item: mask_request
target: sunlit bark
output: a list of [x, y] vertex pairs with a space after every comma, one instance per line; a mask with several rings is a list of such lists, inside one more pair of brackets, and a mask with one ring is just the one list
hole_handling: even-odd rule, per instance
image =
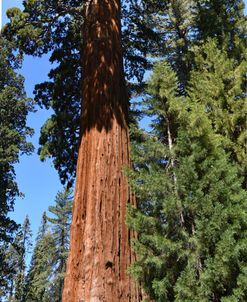
[[73, 220], [71, 230], [71, 243], [63, 294], [63, 302], [95, 302], [140, 301], [137, 288], [126, 271], [133, 258], [130, 248], [130, 241], [131, 235], [125, 224], [126, 205], [133, 202], [128, 186], [126, 178], [123, 174], [123, 169], [130, 164], [129, 151], [129, 140], [127, 120], [127, 100], [123, 70], [120, 25], [120, 0], [91, 0], [85, 5], [83, 35], [84, 43], [82, 59], [83, 71], [83, 102], [81, 120], [82, 130], [77, 167], [77, 175], [75, 197], [73, 208]]

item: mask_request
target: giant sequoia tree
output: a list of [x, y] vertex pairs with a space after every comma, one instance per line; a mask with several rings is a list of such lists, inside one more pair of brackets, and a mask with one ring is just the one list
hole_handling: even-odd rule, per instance
[[[5, 29], [6, 36], [16, 40], [22, 52], [38, 56], [51, 51], [50, 61], [57, 64], [49, 74], [50, 80], [35, 87], [36, 101], [42, 106], [53, 109], [54, 113], [41, 130], [40, 153], [42, 159], [53, 157], [55, 166], [60, 175], [62, 182], [71, 184], [74, 178], [77, 155], [77, 178], [72, 230], [72, 241], [63, 300], [129, 301], [138, 300], [137, 294], [125, 272], [132, 256], [129, 247], [129, 233], [125, 226], [125, 205], [132, 202], [122, 170], [129, 162], [127, 115], [128, 105], [124, 81], [120, 32], [120, 0], [59, 1], [25, 0], [23, 12], [16, 9], [9, 10], [10, 23]], [[231, 168], [226, 153], [236, 162], [242, 162], [243, 146], [243, 118], [241, 114], [243, 94], [234, 92], [241, 91], [244, 64], [237, 65], [243, 58], [243, 1], [222, 0], [194, 1], [129, 0], [123, 11], [125, 21], [123, 41], [127, 48], [124, 53], [127, 64], [127, 78], [135, 77], [141, 82], [144, 70], [148, 66], [146, 56], [165, 57], [176, 73], [178, 80], [178, 89], [171, 95], [171, 87], [167, 88], [173, 102], [183, 106], [188, 100], [179, 103], [177, 95], [184, 96], [189, 94], [188, 86], [206, 107], [205, 111], [211, 113], [209, 118], [202, 114], [205, 128], [201, 129], [203, 138], [191, 150], [185, 141], [196, 140], [197, 131], [177, 118], [179, 110], [171, 112], [165, 103], [166, 116], [160, 115], [160, 108], [153, 112], [158, 118], [156, 122], [157, 137], [169, 148], [158, 146], [162, 158], [151, 152], [151, 159], [157, 160], [154, 164], [143, 156], [141, 166], [146, 169], [161, 166], [167, 178], [165, 183], [159, 182], [152, 197], [147, 191], [148, 198], [138, 204], [145, 215], [152, 213], [153, 195], [155, 200], [154, 214], [160, 216], [157, 225], [163, 236], [162, 222], [166, 219], [162, 207], [172, 206], [169, 229], [172, 239], [176, 237], [186, 244], [195, 226], [190, 216], [188, 226], [184, 226], [191, 211], [184, 213], [177, 185], [179, 180], [174, 148], [176, 140], [181, 140], [179, 147], [188, 146], [188, 150], [178, 151], [181, 160], [192, 157], [198, 150], [206, 164], [199, 172], [207, 175], [208, 161], [203, 155], [212, 155], [222, 173]], [[155, 264], [147, 265], [147, 272], [143, 281], [152, 296], [163, 299], [166, 294], [170, 300], [174, 298], [173, 281], [178, 277], [179, 261], [174, 264], [174, 256], [165, 263], [155, 258], [161, 267], [157, 281], [151, 289], [147, 285], [150, 276], [156, 268]], [[222, 139], [226, 129], [217, 123], [217, 114], [222, 114], [221, 109], [228, 110], [229, 118], [223, 119], [228, 123], [227, 138], [218, 150], [208, 150], [205, 142], [210, 146], [219, 134]], [[204, 52], [195, 60], [195, 49], [200, 47], [208, 37], [215, 37], [217, 46], [206, 56], [210, 67], [205, 71]], [[175, 244], [169, 247], [168, 242], [163, 246], [154, 248], [154, 255], [160, 247], [162, 253], [170, 248], [171, 253], [181, 248]], [[163, 263], [175, 270], [174, 274], [159, 282], [165, 271]], [[161, 185], [168, 188], [168, 200], [164, 205]], [[159, 238], [144, 237], [144, 245], [152, 245], [154, 240]], [[214, 49], [220, 62], [228, 62], [225, 66], [213, 61]], [[195, 107], [192, 114], [184, 114], [183, 119], [194, 119]], [[200, 75], [202, 81], [191, 86], [190, 82]], [[232, 186], [225, 194], [226, 198], [235, 192]], [[199, 192], [187, 192], [188, 200]], [[205, 90], [199, 84], [204, 81], [209, 88]], [[184, 127], [188, 130], [189, 138], [180, 129]], [[220, 161], [219, 154], [222, 150], [225, 162]], [[221, 51], [226, 51], [230, 58], [221, 56]], [[180, 171], [183, 179], [187, 178], [186, 171]], [[173, 74], [170, 70], [164, 74], [168, 78]], [[178, 287], [176, 291], [183, 298], [183, 292]], [[134, 226], [141, 236], [142, 229]], [[148, 146], [140, 146], [141, 153]], [[186, 227], [190, 235], [184, 237]], [[196, 274], [201, 269], [199, 260]], [[196, 158], [191, 164], [199, 165]], [[152, 178], [148, 184], [156, 185]], [[151, 221], [151, 236], [154, 229]], [[213, 292], [217, 298], [221, 293]], [[237, 174], [232, 169], [235, 180]], [[198, 180], [195, 186], [202, 185]], [[186, 183], [188, 191], [191, 184]], [[173, 80], [170, 84], [177, 87]], [[221, 181], [222, 175], [216, 175]], [[138, 185], [144, 181], [138, 179]], [[234, 76], [242, 81], [235, 81]], [[226, 93], [230, 97], [225, 100]], [[193, 212], [193, 218], [198, 214]]]
[[[22, 50], [29, 54], [39, 55], [53, 49], [52, 61], [61, 55], [60, 48], [66, 40], [67, 35], [75, 33], [69, 29], [82, 26], [82, 41], [76, 49], [79, 53], [83, 75], [83, 83], [77, 87], [77, 95], [82, 91], [82, 100], [81, 125], [79, 153], [77, 164], [77, 176], [71, 235], [71, 246], [64, 289], [63, 301], [74, 301], [78, 300], [91, 301], [139, 301], [137, 289], [127, 273], [128, 265], [133, 261], [133, 256], [130, 250], [130, 233], [127, 229], [125, 222], [125, 215], [127, 203], [134, 203], [128, 188], [127, 180], [124, 176], [123, 169], [130, 164], [128, 128], [127, 122], [128, 102], [125, 85], [121, 44], [120, 1], [115, 0], [105, 1], [99, 1], [69, 2], [52, 1], [48, 4], [43, 1], [24, 1], [25, 9], [23, 13], [13, 8], [8, 14], [12, 22], [5, 30], [7, 36], [14, 34]], [[57, 101], [55, 94], [50, 102]], [[70, 152], [70, 145], [68, 150], [64, 149], [64, 152]], [[67, 86], [65, 80], [61, 84]]]
[[132, 255], [130, 249], [130, 235], [125, 224], [125, 215], [127, 203], [132, 202], [126, 179], [123, 174], [123, 168], [129, 165], [129, 143], [127, 119], [128, 105], [124, 79], [121, 44], [120, 11], [120, 1], [93, 1], [87, 3], [84, 9], [84, 15], [83, 36], [84, 40], [83, 51], [83, 71], [84, 75], [82, 92], [83, 98], [81, 122], [82, 131], [77, 168], [77, 177], [71, 234], [71, 244], [64, 290], [63, 301], [75, 301], [81, 299], [87, 301], [138, 301], [137, 292], [126, 271], [132, 260]]

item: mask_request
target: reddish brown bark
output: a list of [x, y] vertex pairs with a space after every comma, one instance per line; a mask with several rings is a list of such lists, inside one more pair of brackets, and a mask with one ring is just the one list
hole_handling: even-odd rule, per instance
[[75, 197], [73, 208], [73, 220], [71, 230], [71, 243], [62, 302], [115, 302], [140, 301], [137, 287], [126, 271], [133, 258], [130, 248], [130, 234], [125, 223], [127, 202], [133, 202], [128, 186], [126, 178], [123, 174], [123, 168], [130, 164], [128, 127], [126, 122], [127, 116], [127, 101], [123, 69], [120, 35], [120, 0], [92, 0], [87, 2], [83, 32], [84, 43], [82, 60], [84, 77], [83, 84], [82, 133], [77, 166], [77, 175]]

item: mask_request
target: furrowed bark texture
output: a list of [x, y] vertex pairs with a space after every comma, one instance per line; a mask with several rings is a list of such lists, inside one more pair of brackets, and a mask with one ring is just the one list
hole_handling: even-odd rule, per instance
[[71, 241], [62, 302], [95, 302], [140, 301], [137, 287], [126, 271], [134, 257], [130, 249], [130, 239], [131, 235], [125, 224], [127, 202], [134, 202], [128, 189], [127, 179], [123, 174], [123, 169], [130, 164], [129, 151], [129, 139], [127, 121], [127, 101], [123, 69], [121, 46], [120, 21], [120, 0], [92, 0], [87, 3], [84, 14], [85, 20], [83, 31], [84, 46], [82, 59], [83, 71], [83, 101], [81, 122], [82, 126], [82, 133], [77, 166], [77, 175], [75, 197], [73, 208], [73, 220], [71, 228]]

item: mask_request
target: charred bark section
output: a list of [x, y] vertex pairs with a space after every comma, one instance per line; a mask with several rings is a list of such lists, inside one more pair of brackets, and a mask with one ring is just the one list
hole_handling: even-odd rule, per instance
[[91, 0], [86, 3], [84, 15], [85, 19], [83, 31], [84, 43], [82, 60], [83, 70], [83, 101], [81, 119], [82, 134], [77, 165], [77, 174], [75, 196], [73, 208], [73, 219], [71, 229], [71, 242], [62, 302], [95, 302], [140, 301], [136, 285], [127, 273], [127, 268], [134, 259], [130, 249], [130, 234], [125, 223], [127, 202], [134, 202], [128, 188], [127, 180], [123, 173], [123, 168], [129, 165], [129, 139], [127, 121], [127, 100], [123, 69], [120, 30], [120, 0]]

